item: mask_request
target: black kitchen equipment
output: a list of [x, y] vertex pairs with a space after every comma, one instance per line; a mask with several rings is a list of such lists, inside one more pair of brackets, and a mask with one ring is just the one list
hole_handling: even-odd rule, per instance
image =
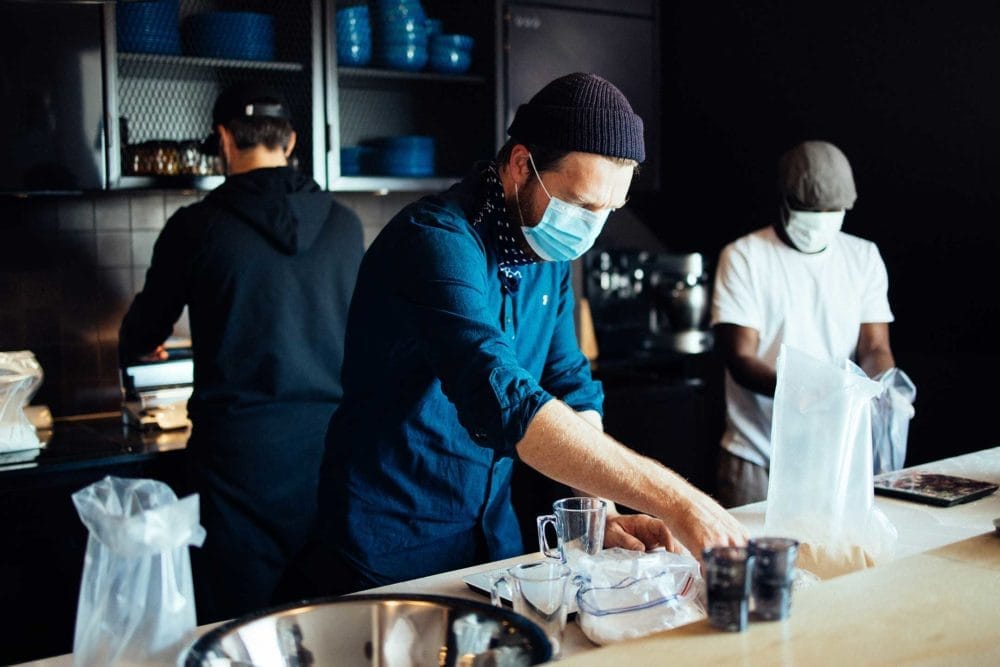
[[184, 428], [190, 425], [187, 415], [187, 401], [193, 390], [193, 360], [190, 348], [170, 348], [170, 359], [159, 361], [140, 361], [121, 368], [122, 412], [123, 423], [133, 428], [144, 430], [170, 430]]
[[658, 253], [629, 249], [607, 249], [587, 254], [585, 262], [585, 288], [591, 311], [601, 359], [621, 358], [657, 352], [689, 354], [697, 354], [711, 350], [713, 340], [708, 325], [711, 294], [711, 285], [701, 253]]
[[703, 257], [700, 253], [674, 254], [661, 253], [649, 256], [646, 273], [648, 277], [651, 302], [650, 321], [651, 346], [664, 346], [677, 352], [700, 353], [710, 348], [712, 343], [708, 323], [711, 295], [711, 287], [704, 269]]

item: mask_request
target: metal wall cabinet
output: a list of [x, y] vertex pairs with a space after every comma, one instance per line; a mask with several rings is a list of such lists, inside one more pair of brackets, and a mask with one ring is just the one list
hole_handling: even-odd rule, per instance
[[323, 94], [323, 70], [324, 0], [287, 0], [216, 2], [212, 0], [179, 0], [179, 27], [191, 15], [219, 9], [266, 13], [274, 18], [274, 59], [260, 60], [195, 56], [185, 43], [184, 56], [119, 50], [116, 5], [105, 5], [106, 125], [109, 133], [108, 166], [110, 188], [169, 187], [211, 189], [222, 182], [222, 176], [174, 175], [134, 175], [125, 160], [135, 152], [129, 148], [150, 141], [186, 142], [203, 139], [209, 133], [212, 107], [218, 93], [233, 82], [256, 79], [278, 90], [289, 101], [298, 138], [293, 156], [302, 171], [326, 186], [326, 124]]
[[[499, 125], [498, 103], [502, 70], [498, 56], [502, 23], [500, 2], [493, 0], [467, 0], [460, 2], [441, 0], [422, 0], [427, 17], [441, 19], [444, 33], [470, 34], [475, 38], [470, 71], [462, 74], [440, 74], [425, 70], [412, 72], [382, 68], [375, 64], [363, 67], [350, 67], [338, 65], [334, 13], [338, 3], [329, 2], [327, 57], [327, 116], [330, 120], [328, 166], [330, 189], [342, 191], [434, 191], [442, 189], [464, 176], [475, 161], [492, 158], [502, 141], [503, 129]], [[377, 138], [399, 135], [425, 135], [435, 138], [435, 173], [429, 177], [402, 177], [377, 174], [343, 175], [339, 148]]]
[[106, 188], [104, 111], [102, 53], [102, 8], [97, 5], [75, 5], [0, 1], [0, 131], [0, 193], [72, 193]]
[[506, 29], [503, 47], [506, 63], [505, 85], [502, 96], [505, 102], [505, 120], [510, 123], [518, 105], [527, 101], [540, 88], [554, 78], [575, 71], [596, 73], [615, 83], [629, 99], [634, 109], [644, 121], [647, 158], [633, 187], [638, 190], [658, 190], [660, 186], [661, 118], [660, 100], [659, 3], [654, 0], [512, 0], [506, 3]]

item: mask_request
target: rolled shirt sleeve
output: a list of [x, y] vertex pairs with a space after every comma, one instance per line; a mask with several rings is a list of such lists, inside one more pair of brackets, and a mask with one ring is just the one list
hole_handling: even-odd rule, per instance
[[459, 421], [476, 443], [493, 448], [503, 455], [513, 456], [515, 446], [523, 437], [528, 425], [540, 407], [553, 398], [522, 365], [500, 329], [489, 292], [488, 267], [484, 248], [475, 236], [438, 225], [424, 225], [409, 240], [413, 245], [405, 255], [408, 259], [404, 279], [400, 281], [400, 293], [405, 322], [435, 375], [440, 380], [442, 392], [456, 407]]

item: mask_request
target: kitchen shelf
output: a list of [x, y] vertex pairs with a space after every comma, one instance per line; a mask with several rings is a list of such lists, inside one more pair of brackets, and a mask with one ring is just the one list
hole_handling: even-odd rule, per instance
[[207, 176], [187, 175], [135, 175], [121, 177], [116, 188], [123, 189], [158, 189], [181, 190], [196, 190], [205, 191], [214, 189], [224, 182], [225, 177], [220, 175]]
[[450, 74], [422, 71], [409, 71], [359, 67], [338, 67], [337, 72], [342, 85], [349, 85], [353, 83], [366, 82], [382, 80], [392, 81], [433, 82], [464, 84], [486, 84], [486, 78], [480, 75], [458, 74]]
[[378, 192], [382, 193], [406, 191], [411, 192], [418, 191], [436, 192], [446, 189], [460, 180], [456, 177], [433, 177], [411, 178], [387, 176], [371, 175], [369, 176], [343, 176], [332, 179], [330, 190], [345, 192]]
[[118, 54], [120, 63], [150, 64], [188, 68], [194, 67], [215, 68], [250, 69], [266, 71], [300, 72], [304, 70], [304, 64], [295, 62], [260, 61], [237, 59], [226, 59], [189, 56], [180, 56], [124, 52]]

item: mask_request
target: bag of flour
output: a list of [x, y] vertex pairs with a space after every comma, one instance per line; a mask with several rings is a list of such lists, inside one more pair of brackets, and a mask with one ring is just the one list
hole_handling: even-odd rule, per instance
[[897, 538], [896, 529], [874, 503], [872, 447], [871, 400], [883, 390], [880, 384], [868, 378], [861, 369], [847, 359], [841, 367], [815, 358], [783, 344], [777, 360], [777, 378], [771, 436], [772, 450], [764, 534], [792, 537], [799, 540], [798, 566], [824, 579], [873, 565], [892, 556]]

